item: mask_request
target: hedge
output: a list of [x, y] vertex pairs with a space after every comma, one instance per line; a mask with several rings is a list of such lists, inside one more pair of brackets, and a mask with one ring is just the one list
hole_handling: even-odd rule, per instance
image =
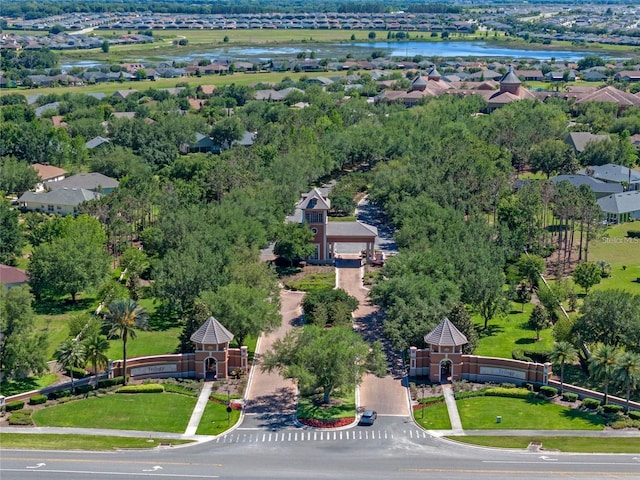
[[8, 421], [9, 425], [33, 425], [33, 421], [31, 416], [32, 410], [21, 410], [13, 413], [9, 416]]
[[453, 395], [456, 400], [460, 400], [468, 398], [482, 396], [486, 395], [486, 388], [482, 389], [481, 389], [473, 391], [466, 391], [458, 392]]
[[444, 397], [445, 396], [441, 395], [440, 396], [428, 397], [419, 398], [418, 403], [424, 405], [428, 405], [433, 404], [440, 403], [444, 402]]
[[603, 411], [610, 414], [614, 413], [618, 413], [622, 411], [623, 407], [619, 405], [613, 404], [607, 404], [603, 406]]
[[29, 399], [29, 404], [32, 405], [37, 405], [46, 403], [47, 399], [49, 398], [45, 395], [35, 395]]
[[68, 367], [67, 369], [66, 367], [66, 374], [70, 377], [72, 372], [73, 374], [73, 378], [76, 379], [80, 379], [85, 377], [88, 376], [88, 372], [85, 369], [81, 368], [72, 367]]
[[600, 401], [596, 399], [588, 398], [587, 398], [582, 401], [582, 405], [583, 407], [588, 409], [593, 410], [597, 409], [600, 405]]
[[17, 400], [10, 402], [6, 403], [5, 407], [7, 412], [13, 411], [20, 410], [25, 406], [25, 402], [21, 400]]
[[131, 393], [129, 394], [138, 393], [163, 393], [164, 389], [163, 385], [159, 384], [144, 384], [140, 385], [130, 385], [121, 387], [116, 390], [116, 393]]
[[169, 383], [162, 383], [165, 392], [180, 394], [193, 397], [198, 397], [198, 392], [190, 388], [180, 385]]
[[558, 394], [558, 389], [554, 387], [548, 386], [541, 386], [539, 390], [539, 392], [548, 398], [552, 398]]
[[124, 379], [123, 375], [109, 379], [103, 379], [98, 381], [98, 388], [107, 388], [115, 386], [123, 383]]
[[631, 419], [637, 420], [640, 420], [640, 411], [630, 411], [629, 410], [628, 415]]
[[529, 398], [533, 396], [532, 392], [525, 388], [512, 388], [496, 387], [486, 388], [485, 396], [493, 396], [525, 399]]
[[71, 396], [71, 391], [67, 389], [59, 391], [49, 393], [49, 399], [54, 400], [62, 398]]
[[94, 386], [91, 384], [87, 384], [75, 388], [75, 393], [78, 394], [85, 394], [94, 390]]
[[562, 394], [562, 401], [573, 402], [577, 401], [578, 397], [578, 394], [567, 392]]
[[640, 238], [640, 231], [627, 231], [627, 237], [632, 238]]

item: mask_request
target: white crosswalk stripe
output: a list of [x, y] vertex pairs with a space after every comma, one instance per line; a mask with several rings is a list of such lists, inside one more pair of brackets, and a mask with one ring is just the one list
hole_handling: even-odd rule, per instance
[[[252, 443], [281, 443], [306, 442], [359, 442], [385, 440], [394, 439], [394, 433], [386, 430], [360, 430], [355, 430], [331, 431], [293, 431], [271, 432], [247, 432], [237, 431], [220, 437], [216, 439], [216, 443], [223, 444]], [[428, 434], [424, 430], [404, 430], [401, 435], [411, 439], [423, 439], [428, 438]]]

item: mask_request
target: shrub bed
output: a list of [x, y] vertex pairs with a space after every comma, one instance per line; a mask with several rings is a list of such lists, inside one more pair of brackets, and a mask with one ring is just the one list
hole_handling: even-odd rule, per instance
[[78, 379], [85, 378], [88, 374], [88, 373], [85, 369], [72, 367], [68, 367], [66, 370], [66, 374], [70, 377], [72, 373], [74, 379]]
[[120, 376], [109, 379], [103, 379], [98, 381], [98, 388], [108, 388], [113, 387], [117, 385], [122, 384], [124, 380], [124, 376]]
[[427, 397], [421, 398], [418, 400], [419, 404], [426, 405], [435, 404], [444, 402], [444, 397], [445, 396], [441, 395], [439, 396], [431, 397]]
[[558, 389], [554, 387], [548, 386], [544, 386], [540, 387], [539, 392], [546, 397], [549, 398], [555, 397], [558, 393]]
[[562, 398], [563, 401], [569, 402], [573, 402], [577, 401], [578, 397], [578, 394], [567, 392], [565, 393], [563, 393]]
[[83, 385], [76, 388], [75, 389], [75, 393], [78, 394], [85, 394], [94, 390], [94, 386], [90, 384], [86, 384], [88, 385]]
[[525, 399], [529, 398], [533, 396], [532, 392], [525, 388], [513, 388], [495, 387], [491, 387], [486, 389], [485, 396], [494, 396], [512, 398], [516, 398]]
[[587, 398], [582, 401], [582, 406], [587, 409], [592, 410], [593, 410], [597, 409], [600, 405], [600, 401], [596, 399], [588, 398]]
[[303, 424], [311, 427], [318, 428], [337, 428], [347, 426], [351, 424], [355, 421], [355, 417], [342, 417], [344, 418], [328, 419], [319, 419], [311, 418], [305, 419], [299, 418], [298, 421]]
[[49, 398], [45, 395], [35, 395], [29, 399], [29, 404], [32, 405], [37, 405], [46, 403], [47, 399]]
[[198, 397], [198, 392], [192, 389], [178, 384], [166, 383], [162, 383], [165, 392], [174, 393], [194, 397]]
[[473, 397], [484, 396], [486, 395], [487, 388], [483, 388], [475, 391], [466, 391], [458, 392], [454, 394], [454, 399], [459, 400]]
[[25, 406], [25, 402], [21, 400], [17, 400], [10, 402], [6, 403], [5, 407], [7, 412], [15, 411], [20, 410]]
[[71, 391], [67, 389], [59, 391], [49, 393], [49, 399], [53, 400], [60, 399], [66, 397], [70, 397], [71, 395]]
[[116, 390], [116, 393], [125, 393], [129, 394], [142, 393], [162, 393], [165, 391], [163, 385], [157, 384], [144, 384], [140, 385], [130, 385], [121, 387]]
[[26, 409], [24, 410], [16, 411], [10, 415], [8, 421], [9, 425], [33, 425], [33, 420], [31, 416], [32, 412], [31, 410]]
[[621, 412], [623, 409], [623, 407], [619, 405], [613, 404], [608, 404], [601, 407], [603, 408], [603, 412], [609, 414], [613, 414]]
[[629, 418], [636, 420], [640, 420], [640, 411], [629, 411], [628, 414]]

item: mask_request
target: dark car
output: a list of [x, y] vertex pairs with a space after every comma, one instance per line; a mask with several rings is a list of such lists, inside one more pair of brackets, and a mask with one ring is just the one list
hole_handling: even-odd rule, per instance
[[373, 425], [375, 421], [377, 418], [377, 412], [373, 410], [365, 410], [361, 416], [359, 424], [362, 425]]

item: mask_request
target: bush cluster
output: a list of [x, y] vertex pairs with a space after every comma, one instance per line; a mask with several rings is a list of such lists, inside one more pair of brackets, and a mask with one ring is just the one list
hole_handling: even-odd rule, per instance
[[346, 418], [328, 419], [324, 419], [306, 418], [308, 419], [299, 418], [298, 421], [303, 424], [311, 427], [320, 428], [335, 428], [347, 426], [355, 421], [355, 417], [344, 417]]
[[144, 384], [140, 385], [130, 385], [121, 387], [116, 390], [116, 393], [126, 393], [130, 394], [137, 393], [162, 393], [165, 391], [163, 385], [159, 384]]
[[640, 420], [640, 411], [629, 411], [628, 414], [629, 418], [636, 420]]
[[32, 405], [37, 405], [46, 403], [48, 399], [47, 395], [43, 395], [39, 394], [41, 395], [36, 395], [32, 396], [29, 400], [29, 404]]
[[91, 384], [87, 384], [75, 388], [75, 393], [78, 394], [85, 394], [94, 390], [94, 386]]
[[183, 395], [187, 396], [196, 397], [198, 396], [198, 392], [190, 388], [178, 384], [168, 383], [162, 383], [165, 392], [174, 393]]
[[98, 388], [109, 388], [123, 383], [124, 379], [123, 375], [118, 377], [116, 377], [109, 379], [103, 379], [98, 381]]
[[582, 401], [582, 406], [587, 409], [592, 410], [593, 410], [597, 409], [600, 405], [600, 401], [596, 399], [588, 398], [587, 398]]
[[71, 395], [71, 391], [67, 389], [63, 390], [57, 391], [56, 392], [52, 392], [48, 394], [49, 399], [52, 400], [60, 399], [66, 397], [70, 397]]
[[66, 373], [69, 377], [73, 372], [73, 378], [75, 379], [79, 379], [84, 378], [89, 375], [88, 374], [88, 373], [84, 368], [68, 367], [66, 369]]
[[489, 396], [493, 396], [524, 399], [529, 398], [533, 395], [528, 389], [524, 388], [514, 388], [494, 387], [486, 389], [485, 395]]
[[454, 394], [455, 399], [458, 400], [474, 397], [482, 396], [486, 395], [487, 388], [477, 390], [473, 391], [464, 391], [458, 392]]
[[573, 402], [577, 401], [578, 397], [578, 394], [567, 392], [565, 393], [563, 393], [562, 398], [563, 401], [569, 402]]
[[418, 402], [422, 405], [429, 405], [436, 404], [444, 402], [444, 397], [445, 396], [441, 395], [440, 396], [420, 398]]
[[540, 393], [546, 397], [549, 398], [555, 397], [558, 393], [558, 389], [554, 387], [548, 386], [541, 386], [539, 390]]
[[620, 416], [616, 418], [617, 419], [609, 424], [613, 429], [636, 428], [640, 428], [640, 420], [635, 420], [628, 417]]
[[623, 407], [619, 405], [613, 404], [607, 404], [602, 407], [604, 413], [611, 414], [620, 413], [623, 409]]
[[9, 425], [33, 425], [33, 421], [31, 415], [33, 411], [26, 409], [24, 410], [16, 411], [10, 415], [8, 421]]
[[6, 403], [5, 407], [7, 412], [15, 411], [20, 410], [25, 406], [25, 402], [21, 400], [17, 400], [10, 402]]

